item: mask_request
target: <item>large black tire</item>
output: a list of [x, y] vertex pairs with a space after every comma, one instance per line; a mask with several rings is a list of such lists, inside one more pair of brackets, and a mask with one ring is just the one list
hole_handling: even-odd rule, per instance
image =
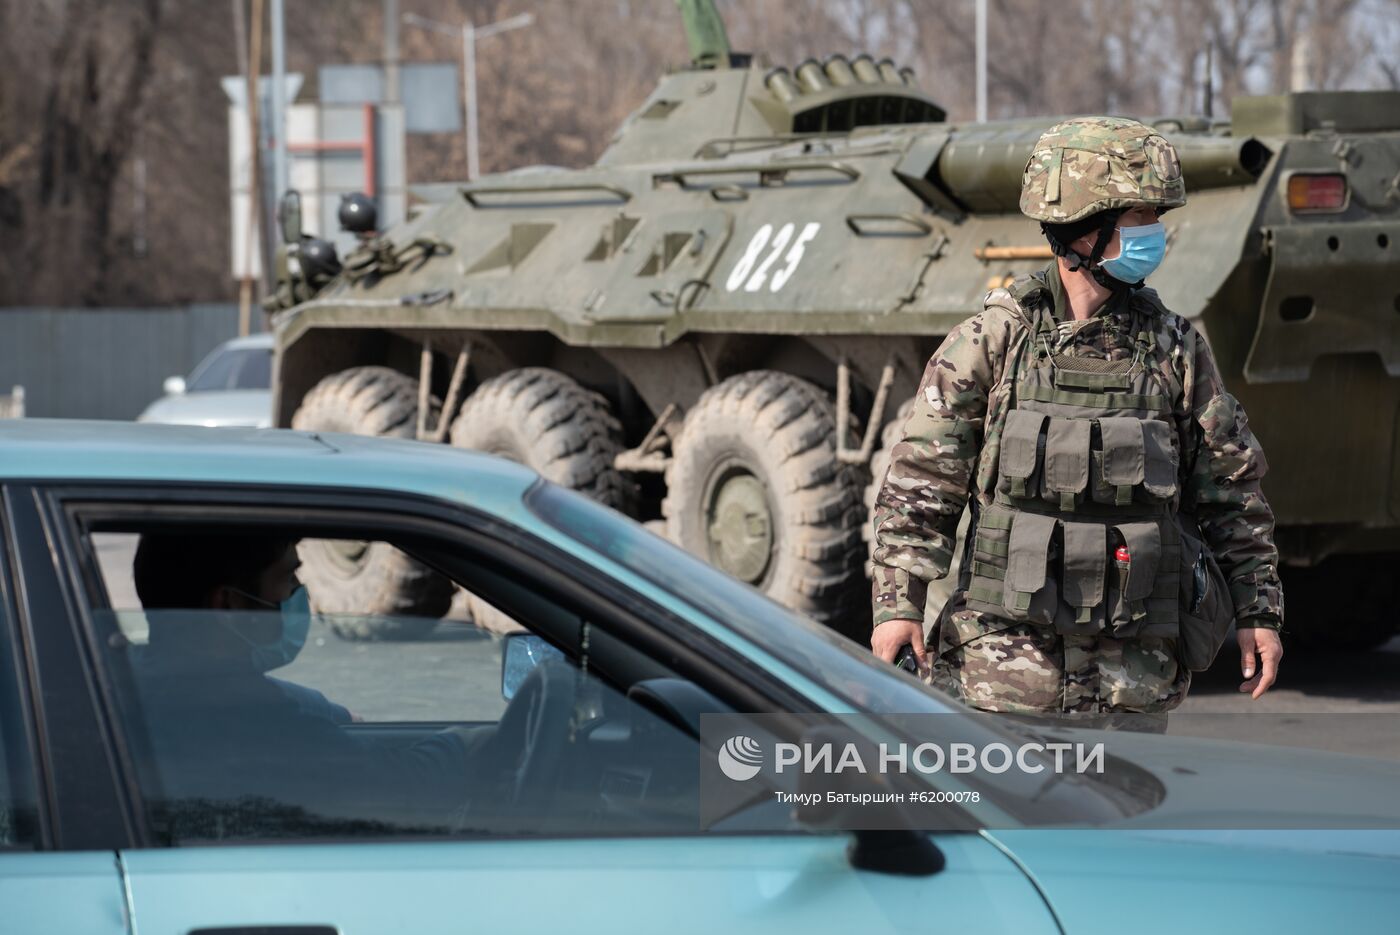
[[[449, 607], [454, 589], [452, 582], [384, 542], [355, 543], [308, 540], [300, 545], [301, 575], [317, 612], [333, 615], [355, 615], [354, 619], [329, 618], [335, 634], [350, 640], [408, 640], [426, 637]], [[294, 429], [404, 438], [415, 438], [418, 402], [418, 382], [386, 367], [369, 366], [349, 369], [324, 378], [304, 398], [291, 422]], [[432, 399], [433, 418], [439, 403]]]
[[464, 403], [450, 430], [452, 445], [500, 455], [532, 468], [550, 481], [580, 492], [611, 507], [624, 510], [630, 503], [630, 486], [613, 462], [623, 448], [621, 427], [606, 400], [558, 371], [533, 367], [509, 371], [483, 382]]
[[[450, 430], [452, 445], [492, 453], [526, 465], [553, 482], [578, 491], [606, 505], [627, 512], [632, 500], [632, 487], [613, 462], [623, 448], [621, 427], [606, 399], [559, 372], [545, 368], [521, 368], [485, 380], [464, 403]], [[521, 629], [517, 623], [470, 593], [466, 602], [477, 625], [491, 631], [506, 632]]]
[[834, 409], [824, 392], [802, 379], [775, 371], [754, 371], [735, 376], [706, 391], [687, 416], [667, 472], [667, 494], [662, 506], [671, 540], [761, 590], [779, 602], [800, 611], [853, 638], [868, 639], [869, 611], [860, 568], [861, 470], [837, 461]]
[[[866, 519], [862, 527], [862, 534], [866, 548], [865, 576], [870, 577], [873, 562], [875, 506], [878, 493], [885, 481], [894, 446], [902, 439], [904, 426], [912, 410], [914, 401], [911, 397], [901, 405], [894, 416], [882, 429], [881, 445], [871, 458], [871, 481], [865, 490], [864, 500]], [[959, 574], [962, 545], [969, 524], [970, 512], [965, 510], [957, 532], [957, 543], [949, 573], [945, 578], [929, 584], [926, 605], [926, 626], [931, 625], [939, 612], [955, 590]]]

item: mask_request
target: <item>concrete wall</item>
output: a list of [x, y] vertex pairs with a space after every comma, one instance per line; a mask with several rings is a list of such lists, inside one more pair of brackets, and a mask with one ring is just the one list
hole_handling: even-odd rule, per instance
[[[161, 394], [162, 383], [169, 375], [186, 375], [212, 348], [237, 334], [238, 310], [234, 304], [199, 304], [180, 307], [134, 308], [0, 308], [0, 393], [8, 394], [13, 385], [24, 385], [26, 416], [131, 420]], [[261, 321], [261, 310], [254, 310], [255, 325]]]

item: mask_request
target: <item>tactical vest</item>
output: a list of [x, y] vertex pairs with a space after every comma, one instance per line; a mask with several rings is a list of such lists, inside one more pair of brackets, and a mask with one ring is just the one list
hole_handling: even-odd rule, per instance
[[[1050, 627], [1065, 635], [1178, 636], [1181, 609], [1198, 612], [1207, 583], [1192, 581], [1183, 589], [1183, 576], [1200, 577], [1208, 557], [1200, 542], [1178, 522], [1180, 457], [1172, 406], [1181, 389], [1164, 348], [1156, 347], [1154, 322], [1143, 298], [1132, 303], [1133, 356], [1120, 362], [1056, 352], [1057, 324], [1041, 302], [1033, 314], [1017, 301], [1018, 314], [1031, 335], [1008, 365], [1011, 394], [999, 450], [994, 500], [977, 514], [963, 577], [966, 607], [1004, 619]], [[988, 304], [1011, 307], [994, 292]], [[1036, 286], [1033, 281], [1021, 290], [1018, 300]]]

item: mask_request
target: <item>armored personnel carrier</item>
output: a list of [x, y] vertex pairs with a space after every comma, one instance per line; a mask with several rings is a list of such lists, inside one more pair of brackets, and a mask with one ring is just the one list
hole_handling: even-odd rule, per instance
[[[403, 225], [366, 236], [341, 270], [290, 221], [277, 320], [276, 424], [418, 438], [499, 453], [662, 529], [671, 539], [777, 599], [861, 640], [868, 631], [867, 515], [904, 408], [941, 336], [978, 308], [988, 289], [1045, 266], [1051, 256], [1036, 227], [1017, 212], [1021, 175], [1036, 137], [1058, 117], [953, 125], [907, 70], [863, 54], [764, 70], [732, 50], [710, 2], [682, 0], [694, 63], [663, 78], [590, 169], [515, 171], [448, 188]], [[1293, 631], [1316, 629], [1329, 644], [1371, 645], [1394, 632], [1400, 510], [1400, 92], [1344, 92], [1236, 98], [1229, 123], [1191, 117], [1152, 120], [1180, 151], [1190, 203], [1166, 216], [1171, 248], [1152, 285], [1209, 338], [1232, 391], [1243, 400], [1272, 463], [1266, 489], [1278, 516]], [[331, 610], [343, 594], [383, 612], [442, 613], [451, 594], [425, 569], [389, 550], [339, 548], [305, 557], [314, 596]], [[388, 623], [359, 637], [403, 637], [414, 629]]]

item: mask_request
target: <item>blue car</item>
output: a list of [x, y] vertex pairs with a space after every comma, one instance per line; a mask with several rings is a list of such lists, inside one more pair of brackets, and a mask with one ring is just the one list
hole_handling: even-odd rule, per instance
[[[848, 785], [943, 801], [937, 831], [898, 811], [879, 832], [831, 821], [830, 811], [791, 804], [798, 791], [748, 785], [737, 806], [706, 813], [707, 783], [756, 740], [716, 748], [706, 737], [708, 719], [754, 718], [754, 733], [795, 745], [811, 718], [836, 716], [866, 744], [899, 735], [902, 717], [936, 718], [940, 735], [1024, 745], [1028, 731], [972, 712], [608, 510], [501, 459], [442, 446], [283, 431], [28, 420], [0, 425], [5, 561], [0, 574], [0, 932], [171, 935], [191, 933], [726, 932], [970, 932], [1391, 931], [1400, 915], [1400, 837], [1393, 829], [1400, 768], [1379, 759], [1331, 758], [1165, 736], [1126, 736], [1112, 748], [1116, 778], [912, 775]], [[324, 569], [355, 568], [376, 552], [387, 575], [424, 577], [447, 597], [467, 591], [511, 623], [498, 633], [461, 618], [355, 612], [381, 595], [336, 587]], [[1207, 831], [1224, 789], [1259, 803], [1257, 821], [1236, 811], [1230, 830]]]

